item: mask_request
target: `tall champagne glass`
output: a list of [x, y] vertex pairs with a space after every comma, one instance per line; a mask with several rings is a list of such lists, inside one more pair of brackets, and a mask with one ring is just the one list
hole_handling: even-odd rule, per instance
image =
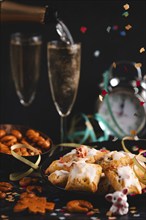
[[41, 36], [29, 34], [15, 33], [11, 35], [10, 44], [10, 59], [12, 76], [14, 83], [17, 95], [18, 95], [20, 102], [23, 106], [28, 106], [31, 104], [35, 97], [36, 89], [39, 78], [40, 68], [41, 44], [42, 46]]
[[61, 143], [65, 142], [66, 140], [66, 116], [68, 116], [69, 115], [71, 111], [76, 98], [78, 87], [80, 75], [80, 69], [81, 51], [81, 47], [80, 43], [74, 44], [66, 44], [62, 42], [57, 41], [53, 41], [48, 43], [48, 70], [49, 82], [53, 101], [58, 112], [61, 117]]

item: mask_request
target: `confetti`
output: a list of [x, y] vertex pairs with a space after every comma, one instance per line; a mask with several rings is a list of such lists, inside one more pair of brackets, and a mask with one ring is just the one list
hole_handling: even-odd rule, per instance
[[111, 26], [108, 26], [106, 30], [108, 33], [111, 31]]
[[134, 206], [130, 207], [130, 210], [136, 210], [136, 208], [137, 207]]
[[8, 216], [6, 215], [1, 215], [1, 218], [4, 219], [8, 219]]
[[142, 64], [140, 63], [136, 63], [135, 66], [135, 68], [142, 67]]
[[140, 217], [140, 214], [138, 213], [133, 215], [135, 217]]
[[112, 68], [116, 68], [116, 62], [113, 62], [112, 66], [114, 67]]
[[125, 4], [124, 6], [123, 4], [123, 8], [126, 10], [128, 10], [130, 8], [129, 4]]
[[64, 213], [64, 216], [70, 216], [72, 214], [68, 213]]
[[115, 31], [116, 29], [117, 31], [119, 27], [117, 26], [119, 25], [115, 25], [111, 28]]
[[103, 99], [103, 96], [99, 95], [99, 99], [102, 103]]
[[120, 31], [120, 35], [122, 36], [126, 36], [126, 32], [124, 31]]
[[60, 220], [63, 220], [67, 218], [64, 217], [59, 217]]
[[[136, 146], [133, 146], [132, 149], [134, 151], [138, 151], [140, 149]], [[136, 207], [130, 207], [130, 209], [136, 209]]]
[[87, 29], [87, 27], [83, 26], [81, 28], [80, 26], [80, 30], [82, 33], [86, 33]]
[[110, 216], [109, 215], [108, 220], [113, 220], [118, 219], [114, 216]]
[[136, 135], [136, 130], [131, 130], [130, 133], [133, 137], [134, 136]]
[[136, 85], [138, 88], [141, 84], [141, 81], [139, 80], [136, 81]]
[[91, 216], [95, 214], [95, 212], [93, 211], [89, 211], [87, 214], [87, 216]]
[[100, 218], [96, 217], [90, 217], [91, 220], [100, 220]]
[[49, 215], [54, 216], [58, 215], [56, 214], [58, 213], [52, 213]]
[[126, 31], [127, 30], [129, 30], [133, 27], [129, 24], [125, 26]]
[[141, 101], [140, 102], [140, 106], [143, 106], [145, 102]]
[[129, 13], [127, 11], [123, 13], [122, 16], [127, 17], [129, 16]]
[[138, 212], [135, 210], [130, 210], [130, 213], [134, 214]]
[[145, 52], [145, 48], [143, 47], [141, 48], [140, 48], [139, 52], [141, 53]]
[[144, 150], [143, 149], [139, 149], [139, 152], [143, 152]]
[[99, 49], [98, 51], [97, 49], [94, 53], [95, 58], [96, 57], [99, 57], [100, 53]]
[[62, 209], [55, 209], [56, 212], [58, 212]]
[[104, 96], [109, 93], [105, 90], [102, 90], [102, 94], [101, 92], [102, 96]]

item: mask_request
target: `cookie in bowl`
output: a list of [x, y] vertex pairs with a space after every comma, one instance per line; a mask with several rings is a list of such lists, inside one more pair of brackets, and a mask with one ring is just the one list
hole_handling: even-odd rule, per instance
[[[15, 147], [13, 152], [20, 156], [25, 158], [26, 157], [28, 161], [34, 162], [36, 161], [39, 154], [41, 155], [41, 163], [42, 163], [44, 159], [48, 156], [51, 149], [52, 149], [53, 143], [50, 137], [49, 137], [43, 133], [34, 129], [21, 125], [1, 124], [0, 127], [0, 158], [1, 162], [3, 165], [3, 170], [7, 172], [17, 172], [25, 170], [29, 168], [29, 166], [20, 161], [14, 157], [13, 157], [11, 149], [12, 146], [18, 146], [22, 145], [24, 147]], [[37, 150], [32, 151], [29, 147], [30, 146]]]

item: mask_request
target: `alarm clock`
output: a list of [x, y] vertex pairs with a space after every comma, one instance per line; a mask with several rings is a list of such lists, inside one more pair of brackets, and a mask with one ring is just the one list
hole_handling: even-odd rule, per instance
[[[100, 127], [105, 134], [106, 139], [110, 135], [114, 136], [121, 139], [125, 136], [130, 136], [139, 135], [146, 127], [146, 114], [144, 106], [145, 102], [140, 95], [141, 89], [140, 84], [142, 80], [142, 76], [140, 67], [136, 65], [136, 63], [128, 61], [122, 61], [116, 63], [107, 71], [103, 74], [103, 81], [101, 89], [102, 89], [101, 95], [99, 95], [95, 117], [98, 121]], [[127, 71], [133, 69], [137, 75], [135, 78], [133, 72]], [[124, 69], [126, 72], [125, 74]]]

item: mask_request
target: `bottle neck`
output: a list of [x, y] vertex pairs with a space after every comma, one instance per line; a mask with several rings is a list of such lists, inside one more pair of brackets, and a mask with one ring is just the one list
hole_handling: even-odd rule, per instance
[[2, 23], [5, 22], [31, 22], [44, 23], [46, 24], [50, 22], [54, 22], [55, 20], [55, 15], [56, 17], [55, 11], [54, 11], [48, 7], [34, 6], [32, 6], [21, 4], [8, 1], [2, 1], [0, 0], [1, 10], [1, 14], [0, 19]]

